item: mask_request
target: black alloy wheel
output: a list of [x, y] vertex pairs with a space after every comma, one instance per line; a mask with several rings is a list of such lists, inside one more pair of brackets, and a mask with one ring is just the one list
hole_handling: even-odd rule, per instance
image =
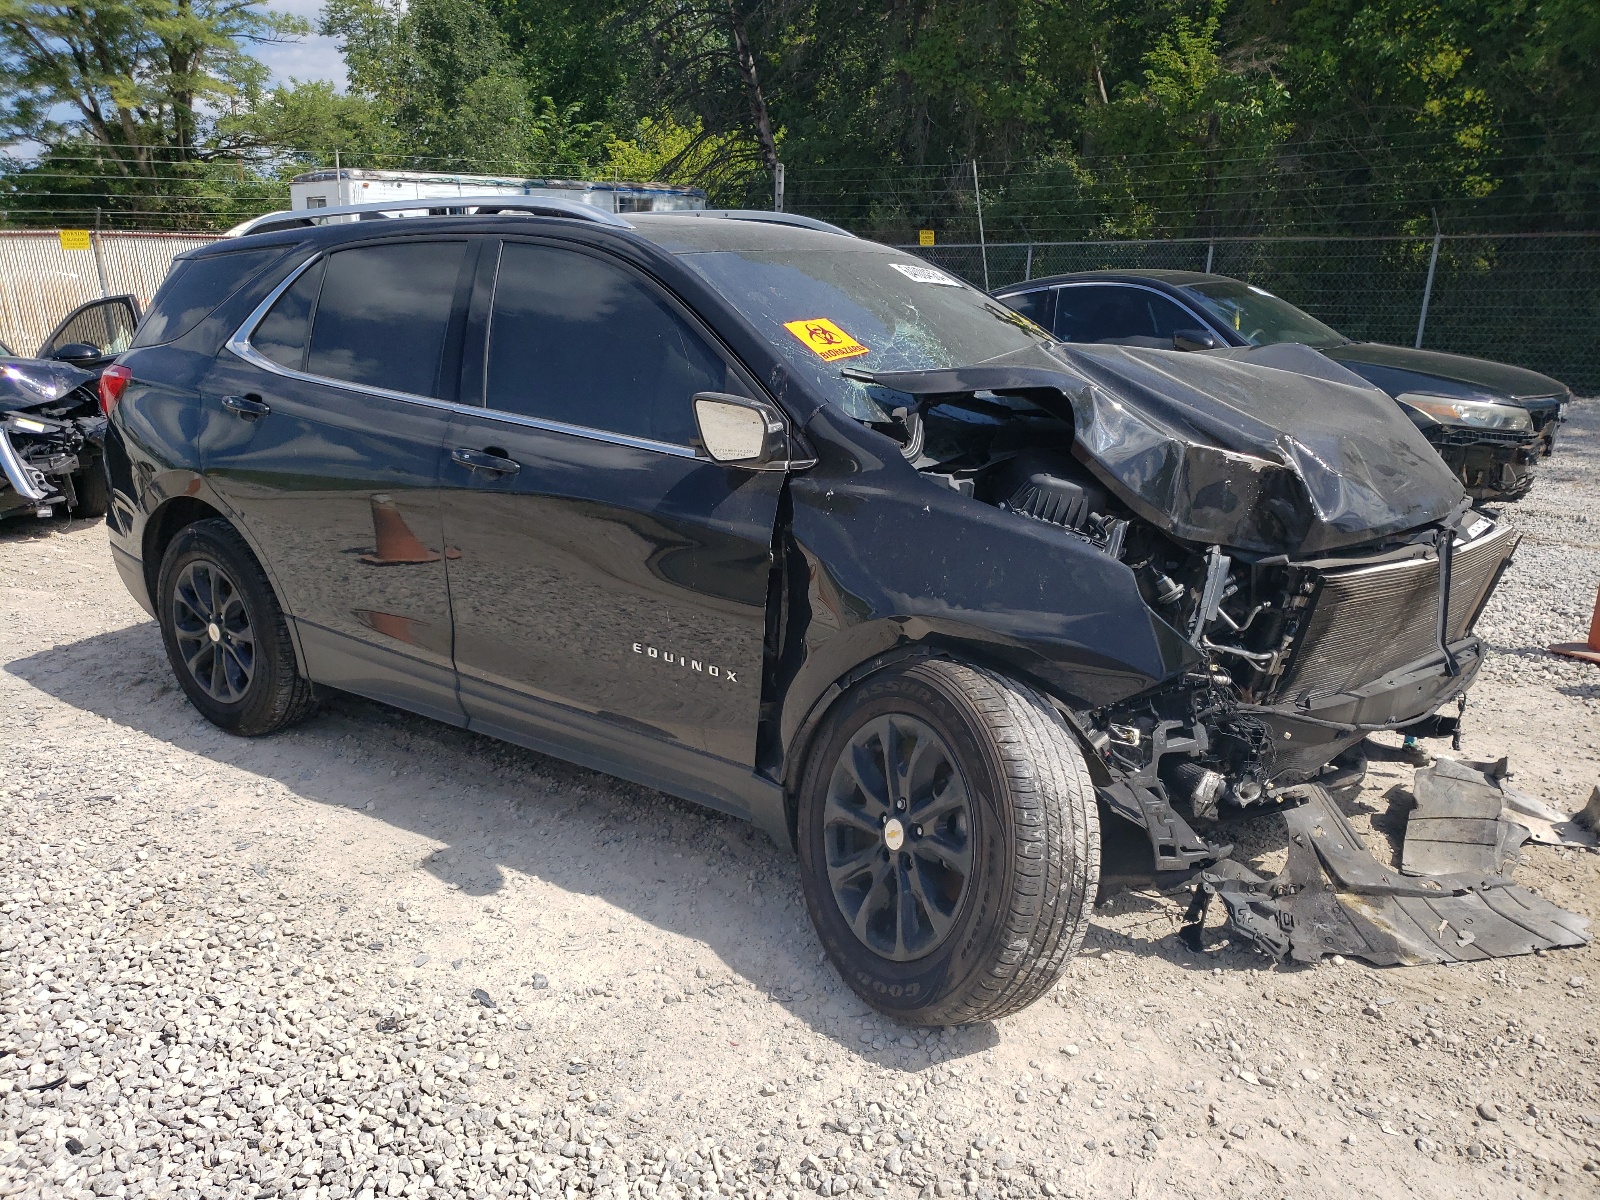
[[972, 817], [968, 787], [945, 740], [927, 723], [905, 714], [887, 714], [860, 727], [841, 752], [831, 780], [824, 809], [824, 835], [828, 874], [834, 898], [860, 943], [891, 961], [908, 962], [934, 951], [949, 935], [966, 896], [973, 868]]
[[316, 706], [312, 683], [299, 675], [288, 624], [259, 562], [235, 528], [223, 519], [207, 519], [181, 529], [164, 551], [156, 588], [156, 605], [165, 647], [177, 680], [192, 704], [211, 722], [230, 732], [248, 737], [271, 733], [307, 715]]
[[1087, 929], [1100, 869], [1097, 797], [1075, 736], [1061, 713], [1040, 694], [1002, 675], [944, 658], [926, 657], [874, 672], [841, 695], [812, 737], [797, 790], [796, 837], [807, 908], [829, 957], [851, 988], [877, 1010], [908, 1024], [956, 1025], [994, 1019], [1019, 1010], [1052, 988]]
[[235, 704], [244, 696], [255, 674], [255, 635], [243, 595], [223, 566], [203, 558], [196, 558], [187, 563], [177, 578], [172, 601], [174, 631], [184, 665], [198, 686], [218, 704]]

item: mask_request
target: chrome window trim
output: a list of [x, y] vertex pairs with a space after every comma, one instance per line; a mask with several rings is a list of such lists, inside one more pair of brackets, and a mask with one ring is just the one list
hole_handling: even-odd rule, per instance
[[305, 271], [328, 256], [318, 252], [293, 271], [263, 299], [226, 343], [226, 348], [237, 357], [253, 366], [285, 378], [339, 388], [350, 392], [406, 402], [444, 412], [488, 418], [520, 426], [679, 457], [704, 461], [694, 448], [506, 412], [482, 406], [474, 406], [322, 376], [289, 368], [268, 358], [253, 347], [249, 340], [256, 328], [277, 301]]
[[704, 459], [691, 447], [657, 441], [581, 426], [515, 414], [492, 408], [448, 404], [447, 406], [467, 415], [475, 415], [502, 422], [545, 431], [564, 434], [631, 448], [652, 451], [672, 456], [710, 462], [709, 458]]

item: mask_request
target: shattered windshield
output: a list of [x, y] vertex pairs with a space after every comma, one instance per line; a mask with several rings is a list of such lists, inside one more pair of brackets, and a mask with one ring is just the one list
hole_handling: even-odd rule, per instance
[[1237, 332], [1252, 345], [1299, 343], [1315, 348], [1328, 348], [1346, 344], [1349, 340], [1328, 326], [1283, 300], [1261, 289], [1237, 280], [1214, 280], [1188, 285], [1183, 289], [1212, 316]]
[[682, 260], [713, 284], [778, 350], [790, 368], [857, 420], [882, 421], [892, 392], [842, 377], [842, 367], [872, 372], [921, 370], [978, 364], [1025, 347], [1050, 344], [1055, 340], [1031, 321], [965, 283], [910, 256], [867, 242], [837, 248], [705, 250], [682, 253]]

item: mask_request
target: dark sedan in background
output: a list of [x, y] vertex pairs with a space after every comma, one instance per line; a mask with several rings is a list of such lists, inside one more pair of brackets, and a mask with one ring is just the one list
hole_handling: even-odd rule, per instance
[[1229, 277], [1182, 271], [1089, 272], [1036, 279], [997, 290], [996, 297], [1067, 342], [1127, 345], [1195, 350], [1291, 342], [1309, 345], [1392, 396], [1433, 444], [1475, 500], [1519, 499], [1531, 487], [1536, 460], [1549, 455], [1571, 391], [1555, 379], [1521, 368], [1455, 354], [1348, 339], [1324, 323], [1259, 287]]

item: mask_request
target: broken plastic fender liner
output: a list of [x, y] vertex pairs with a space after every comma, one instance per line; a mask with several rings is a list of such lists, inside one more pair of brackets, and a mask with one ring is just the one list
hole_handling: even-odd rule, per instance
[[812, 318], [786, 322], [783, 326], [804, 345], [825, 361], [832, 361], [850, 358], [869, 353], [869, 348], [853, 338], [833, 322], [825, 318]]
[[1304, 790], [1305, 803], [1282, 813], [1289, 836], [1288, 859], [1282, 873], [1267, 881], [1230, 862], [1202, 874], [1183, 935], [1190, 948], [1200, 949], [1206, 905], [1212, 896], [1221, 897], [1227, 910], [1229, 935], [1276, 958], [1308, 963], [1336, 953], [1384, 966], [1482, 960], [1587, 944], [1587, 919], [1566, 911], [1497, 875], [1459, 874], [1417, 879], [1387, 868], [1373, 858], [1325, 790], [1312, 784]]

